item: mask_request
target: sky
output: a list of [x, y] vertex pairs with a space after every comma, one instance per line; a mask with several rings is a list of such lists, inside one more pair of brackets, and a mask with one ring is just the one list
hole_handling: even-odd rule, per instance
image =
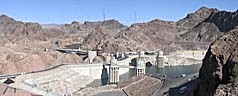
[[238, 8], [238, 0], [0, 0], [0, 14], [4, 14], [9, 16], [19, 21], [30, 22], [37, 22], [43, 24], [49, 24], [53, 23], [58, 24], [70, 23], [73, 21], [78, 21], [82, 23], [85, 21], [100, 21], [104, 20], [103, 11], [104, 10], [106, 20], [115, 19], [124, 24], [127, 25], [140, 22], [147, 22], [154, 19], [158, 19], [170, 21], [176, 21], [180, 19], [185, 17], [189, 13], [194, 12], [203, 6], [210, 8], [216, 8], [220, 10], [232, 11], [236, 11]]

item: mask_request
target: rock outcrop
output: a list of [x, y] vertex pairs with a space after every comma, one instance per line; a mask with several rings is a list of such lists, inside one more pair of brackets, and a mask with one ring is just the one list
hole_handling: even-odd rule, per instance
[[128, 27], [122, 24], [118, 21], [114, 19], [111, 20], [109, 20], [94, 22], [86, 21], [85, 20], [84, 25], [89, 26], [95, 27], [96, 26], [101, 26], [114, 32], [119, 31], [123, 29], [126, 29]]
[[[123, 27], [123, 25], [114, 20], [111, 20], [103, 22], [86, 22], [82, 25], [93, 26], [100, 26], [111, 31], [113, 35], [109, 38], [105, 38], [106, 41], [102, 44], [102, 43], [99, 44], [105, 46], [101, 48], [104, 50], [104, 48], [109, 51], [126, 51], [149, 50], [156, 50], [161, 49], [167, 51], [188, 49], [193, 47], [187, 47], [192, 45], [197, 47], [197, 49], [204, 49], [208, 48], [203, 46], [202, 47], [196, 46], [201, 42], [210, 43], [214, 41], [218, 37], [224, 33], [233, 29], [237, 27], [237, 12], [232, 12], [220, 11], [215, 9], [203, 7], [193, 13], [188, 14], [187, 17], [176, 22], [166, 21], [161, 20], [157, 19], [147, 22], [143, 23], [139, 23], [133, 24], [129, 27]], [[91, 49], [95, 49], [95, 41], [87, 44], [92, 47], [86, 47]], [[94, 41], [95, 38], [89, 39], [91, 38], [84, 38], [88, 41]], [[81, 47], [85, 47], [83, 43]], [[100, 30], [93, 30], [100, 32]], [[173, 46], [170, 45], [173, 44]]]
[[16, 21], [12, 18], [5, 15], [1, 15], [0, 18], [0, 34], [3, 35], [9, 35], [14, 34], [18, 35], [20, 34], [24, 34], [23, 32], [24, 24], [25, 23]]
[[[194, 19], [197, 20], [203, 20], [203, 21], [199, 23], [190, 30], [181, 35], [181, 38], [188, 41], [195, 41], [210, 42], [210, 43], [212, 42], [218, 37], [222, 34], [231, 30], [235, 29], [238, 25], [238, 13], [237, 11], [235, 12], [219, 11], [215, 9], [210, 9], [210, 11], [207, 10], [205, 13], [208, 12], [209, 14], [203, 16], [207, 18], [199, 19]], [[201, 9], [205, 10], [204, 8]], [[197, 21], [192, 21], [195, 22]]]
[[[89, 41], [89, 42], [82, 44], [82, 47], [88, 46], [85, 48], [93, 49], [97, 49], [97, 47], [99, 47], [105, 51], [103, 52], [122, 51], [127, 51], [146, 50], [158, 50], [158, 48], [163, 48], [164, 45], [168, 44], [176, 39], [176, 33], [178, 32], [176, 28], [176, 24], [173, 22], [165, 21], [157, 19], [146, 23], [139, 23], [131, 25], [132, 26], [126, 29], [127, 30], [122, 30], [118, 33], [110, 29], [100, 26], [102, 28], [96, 28], [83, 40], [85, 41]], [[109, 36], [105, 35], [109, 34]], [[117, 28], [122, 28], [120, 27], [119, 27]], [[105, 29], [103, 30], [100, 29]]]
[[198, 89], [197, 96], [214, 96], [212, 95], [221, 96], [237, 96], [238, 94], [238, 90], [237, 92], [238, 86], [238, 37], [238, 30], [236, 29], [235, 29], [219, 37], [216, 41], [211, 44], [208, 50], [204, 59], [203, 58], [203, 63], [201, 68], [199, 74], [200, 85]]
[[181, 35], [181, 38], [183, 38], [188, 41], [192, 41], [197, 42], [195, 41], [208, 42], [212, 42], [219, 36], [221, 35], [219, 34], [222, 34], [217, 26], [213, 23], [208, 23], [202, 22], [204, 23], [201, 23], [191, 30]]
[[193, 13], [188, 14], [186, 17], [176, 22], [176, 23], [179, 27], [180, 31], [186, 31], [190, 30], [197, 25], [202, 22], [206, 19], [214, 12], [214, 13], [218, 11], [217, 9], [211, 9], [206, 7], [202, 7]]
[[233, 29], [237, 26], [238, 26], [238, 21], [237, 23], [238, 19], [238, 11], [232, 12], [222, 11], [218, 11], [220, 12], [213, 12], [207, 19], [206, 18], [204, 22], [213, 23], [218, 27], [221, 32], [227, 32]]
[[109, 30], [100, 26], [96, 26], [88, 36], [84, 39], [82, 48], [85, 49], [92, 49], [96, 50], [101, 49], [99, 50], [103, 49], [104, 51], [111, 50], [110, 47], [112, 46], [106, 46], [109, 44], [107, 43], [114, 42], [109, 40], [113, 40], [110, 38], [113, 38], [113, 34], [112, 36], [113, 33]]

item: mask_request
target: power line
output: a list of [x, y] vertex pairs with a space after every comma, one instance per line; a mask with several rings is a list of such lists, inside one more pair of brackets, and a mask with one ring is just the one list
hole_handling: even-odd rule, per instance
[[137, 21], [137, 15], [135, 10], [134, 15], [134, 23], [138, 22]]
[[104, 22], [106, 17], [105, 16], [105, 8], [103, 8], [103, 20]]

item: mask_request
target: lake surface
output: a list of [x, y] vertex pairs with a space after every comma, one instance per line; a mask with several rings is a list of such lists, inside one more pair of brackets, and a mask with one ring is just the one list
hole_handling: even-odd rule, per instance
[[179, 66], [173, 66], [162, 68], [156, 68], [152, 66], [153, 67], [147, 67], [146, 69], [146, 73], [156, 75], [156, 74], [163, 75], [167, 75], [169, 77], [175, 77], [182, 74], [187, 74], [185, 75], [193, 74], [199, 72], [199, 70], [201, 66], [201, 64], [195, 64], [197, 65], [193, 65]]
[[[193, 65], [179, 66], [173, 66], [167, 67], [167, 66], [164, 68], [156, 68], [155, 66], [147, 67], [146, 68], [146, 74], [161, 75], [159, 76], [167, 75], [169, 77], [174, 77], [182, 75], [180, 74], [184, 74], [188, 75], [193, 74], [199, 72], [199, 70], [202, 64], [197, 64]], [[136, 75], [136, 70], [131, 68], [130, 67], [129, 71], [124, 74], [120, 75], [120, 82], [123, 81], [127, 80]], [[91, 87], [101, 86], [101, 80], [99, 79], [95, 80], [90, 84], [86, 86]]]

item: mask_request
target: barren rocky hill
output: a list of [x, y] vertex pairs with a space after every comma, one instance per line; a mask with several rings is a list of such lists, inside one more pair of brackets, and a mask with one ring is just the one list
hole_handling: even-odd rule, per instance
[[208, 50], [204, 59], [203, 58], [203, 63], [199, 73], [199, 82], [200, 80], [198, 88], [195, 92], [196, 96], [237, 96], [238, 94], [237, 90], [238, 88], [238, 66], [238, 38], [238, 30], [236, 29], [235, 29], [216, 39], [216, 41], [211, 44]]
[[26, 72], [40, 70], [59, 64], [64, 63], [79, 63], [83, 62], [82, 60], [79, 56], [75, 55], [71, 55], [63, 54], [59, 52], [55, 52], [52, 48], [56, 39], [67, 40], [67, 34], [64, 32], [60, 30], [54, 29], [46, 29], [42, 28], [40, 24], [36, 23], [25, 22], [17, 21], [12, 18], [5, 15], [1, 15], [0, 18], [0, 55], [0, 73], [3, 74], [15, 73], [22, 72]]
[[[184, 18], [176, 22], [166, 21], [156, 19], [148, 22], [132, 24], [130, 27], [128, 27], [115, 20], [110, 20], [95, 22], [91, 22], [87, 21], [82, 23], [75, 21], [69, 24], [50, 26], [45, 25], [42, 27], [37, 23], [26, 23], [17, 21], [3, 14], [0, 19], [1, 25], [0, 23], [1, 34], [12, 34], [28, 36], [30, 38], [44, 40], [55, 38], [61, 42], [67, 42], [61, 46], [64, 46], [72, 44], [77, 44], [83, 48], [92, 49], [101, 49], [108, 52], [115, 51], [125, 51], [148, 50], [164, 50], [170, 48], [174, 46], [175, 47], [169, 50], [177, 50], [186, 49], [189, 47], [183, 46], [187, 44], [185, 43], [182, 47], [179, 42], [190, 42], [194, 42], [194, 46], [199, 42], [207, 42], [209, 43], [215, 40], [216, 37], [221, 36], [222, 32], [226, 32], [233, 29], [237, 26], [237, 12], [232, 12], [220, 11], [215, 9], [203, 7], [194, 12], [189, 14]], [[66, 39], [69, 41], [64, 40], [62, 41], [62, 38]], [[100, 34], [105, 32], [108, 34]], [[109, 36], [105, 36], [109, 34]]]
[[186, 40], [209, 42], [210, 42], [214, 41], [216, 37], [220, 36], [220, 35], [233, 29], [237, 27], [238, 25], [238, 11], [234, 12], [219, 11], [215, 10], [216, 11], [212, 11], [209, 16], [197, 25], [192, 29], [185, 33], [181, 35], [181, 39], [182, 38]]
[[116, 31], [114, 32], [122, 30], [128, 27], [122, 24], [118, 21], [114, 19], [112, 19], [110, 20], [101, 21], [95, 22], [86, 21], [85, 20], [84, 25], [89, 26], [94, 26], [92, 27], [97, 26], [101, 26], [112, 31]]
[[206, 18], [204, 22], [213, 23], [217, 26], [218, 26], [219, 30], [222, 32], [227, 32], [233, 29], [237, 26], [238, 26], [238, 21], [237, 23], [238, 19], [238, 10], [234, 12], [229, 12], [225, 11], [213, 12], [207, 19]]
[[[19, 52], [25, 54], [30, 57], [34, 55], [37, 60], [42, 61], [42, 66], [51, 65], [56, 65], [55, 58], [52, 58], [45, 63], [45, 58], [41, 58], [42, 56], [38, 53], [43, 53], [47, 49], [53, 50], [54, 48], [59, 47], [63, 48], [68, 47], [72, 48], [93, 49], [99, 49], [104, 51], [102, 52], [108, 52], [119, 51], [123, 52], [127, 51], [152, 50], [156, 51], [158, 50], [162, 50], [166, 52], [170, 52], [178, 50], [201, 49], [207, 49], [209, 43], [213, 41], [218, 37], [224, 33], [237, 27], [238, 12], [231, 12], [221, 11], [214, 9], [203, 7], [192, 13], [188, 14], [186, 17], [176, 22], [169, 21], [165, 21], [158, 19], [153, 20], [148, 22], [132, 24], [130, 27], [126, 26], [115, 20], [108, 20], [104, 21], [92, 22], [87, 21], [83, 23], [75, 21], [69, 24], [65, 24], [41, 25], [37, 23], [25, 22], [17, 21], [12, 18], [5, 15], [0, 15], [0, 50], [5, 50], [2, 52], [7, 52], [11, 55], [19, 55], [14, 53]], [[0, 62], [1, 65], [8, 64], [15, 66], [19, 63], [12, 63], [12, 60], [5, 60], [5, 59]], [[74, 62], [71, 58], [68, 62], [60, 58], [56, 59], [63, 62], [58, 62], [56, 63]], [[70, 55], [67, 57], [73, 56], [74, 59], [78, 58], [79, 61], [75, 61], [76, 62], [81, 62], [82, 57]], [[29, 64], [34, 63], [30, 61], [24, 61], [25, 64]], [[55, 57], [54, 52], [49, 52], [50, 56], [54, 56]], [[18, 69], [21, 71], [24, 71], [28, 69]], [[56, 53], [60, 56], [65, 54]], [[7, 71], [2, 71], [3, 73]], [[25, 63], [26, 62], [31, 62], [29, 63]]]
[[[236, 26], [237, 12], [232, 12], [220, 11], [216, 9], [201, 7], [200, 9], [193, 13], [188, 14], [186, 17], [182, 19], [177, 22], [165, 21], [157, 19], [148, 22], [132, 24], [130, 27], [126, 27], [125, 26], [126, 30], [122, 30], [114, 36], [104, 39], [106, 43], [100, 43], [99, 47], [108, 51], [125, 51], [148, 50], [157, 50], [161, 49], [165, 51], [178, 50], [193, 48], [202, 49], [206, 48], [206, 47], [198, 45], [200, 42], [209, 43], [213, 42], [214, 40], [225, 32], [234, 29]], [[96, 47], [93, 47], [95, 43], [88, 43], [88, 45], [92, 45], [90, 49], [96, 49]], [[187, 47], [192, 45], [197, 47]], [[228, 28], [227, 30], [223, 30], [224, 28]], [[86, 38], [90, 41], [90, 38]]]
[[0, 18], [0, 32], [1, 36], [14, 36], [18, 37], [18, 36], [22, 37], [23, 36], [34, 39], [35, 40], [46, 40], [46, 39], [60, 36], [64, 34], [62, 31], [58, 31], [57, 29], [57, 32], [52, 29], [52, 30], [43, 29], [40, 24], [36, 23], [26, 22], [17, 21], [12, 18], [5, 15], [1, 15]]
[[193, 13], [189, 13], [185, 18], [181, 19], [175, 23], [179, 26], [181, 26], [180, 31], [186, 31], [190, 30], [197, 25], [202, 22], [206, 19], [214, 12], [219, 12], [217, 11], [219, 10], [210, 8], [204, 7], [202, 7]]

